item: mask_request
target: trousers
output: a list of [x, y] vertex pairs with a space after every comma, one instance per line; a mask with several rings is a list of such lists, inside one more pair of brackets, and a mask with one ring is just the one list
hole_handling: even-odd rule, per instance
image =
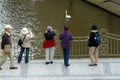
[[68, 65], [69, 61], [70, 49], [71, 48], [64, 48], [62, 49], [63, 51], [64, 63], [64, 65]]
[[10, 67], [14, 67], [14, 57], [12, 53], [12, 52], [6, 54], [4, 51], [4, 49], [0, 52], [3, 52], [1, 54], [0, 63], [0, 67], [6, 62], [8, 57], [9, 57], [10, 61]]
[[92, 64], [97, 64], [98, 62], [98, 47], [89, 47], [89, 52], [91, 63]]
[[26, 63], [30, 62], [29, 61], [29, 49], [31, 48], [27, 48], [21, 47], [21, 49], [20, 53], [18, 57], [18, 63], [20, 63], [21, 62], [24, 51], [26, 49], [25, 62]]
[[49, 48], [45, 48], [45, 54], [46, 52], [45, 58], [46, 62], [53, 61], [55, 49], [55, 47], [51, 47]]

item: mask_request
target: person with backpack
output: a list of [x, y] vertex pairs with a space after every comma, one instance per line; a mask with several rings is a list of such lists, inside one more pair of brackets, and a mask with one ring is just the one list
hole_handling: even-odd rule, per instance
[[101, 40], [100, 39], [100, 35], [97, 28], [97, 25], [92, 25], [91, 30], [90, 37], [89, 35], [88, 42], [89, 52], [91, 63], [90, 62], [89, 66], [97, 66], [98, 64], [98, 48], [100, 44]]

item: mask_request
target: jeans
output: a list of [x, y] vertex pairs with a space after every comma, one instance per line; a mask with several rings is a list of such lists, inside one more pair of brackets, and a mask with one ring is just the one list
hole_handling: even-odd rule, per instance
[[68, 65], [70, 52], [70, 48], [64, 48], [62, 49], [63, 51], [64, 63], [65, 66]]
[[25, 62], [26, 63], [30, 62], [29, 61], [29, 48], [27, 48], [21, 47], [21, 49], [20, 53], [18, 57], [18, 63], [20, 63], [22, 59], [22, 55], [23, 55], [25, 49], [26, 49]]

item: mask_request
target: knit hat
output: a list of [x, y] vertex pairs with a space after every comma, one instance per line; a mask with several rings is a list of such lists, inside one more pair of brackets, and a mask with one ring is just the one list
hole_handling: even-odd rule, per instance
[[92, 25], [91, 28], [91, 30], [98, 30], [97, 27], [97, 25]]

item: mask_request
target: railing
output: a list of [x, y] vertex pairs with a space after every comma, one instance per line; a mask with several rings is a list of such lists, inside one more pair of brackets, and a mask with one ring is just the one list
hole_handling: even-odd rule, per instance
[[78, 57], [76, 58], [83, 57], [87, 57], [88, 55], [88, 49], [87, 42], [88, 36], [83, 36], [85, 37], [74, 37], [74, 39], [71, 46], [71, 57]]
[[120, 36], [118, 35], [113, 34], [109, 33], [104, 34], [106, 35], [102, 35], [102, 43], [100, 47], [100, 52], [101, 50], [100, 54], [103, 56], [114, 56], [112, 57], [116, 56], [114, 57], [120, 57]]
[[[102, 29], [100, 30], [101, 38], [101, 43], [99, 47], [99, 56], [104, 57], [120, 57], [120, 35], [116, 35], [114, 34], [108, 33], [106, 29]], [[74, 41], [73, 39], [70, 51], [70, 57], [75, 58], [85, 57], [89, 57], [87, 42], [88, 36], [85, 36], [81, 37], [74, 37]], [[35, 37], [34, 38], [32, 41], [32, 47], [30, 53], [30, 58], [33, 59], [39, 59], [44, 58], [45, 54], [45, 52], [42, 46], [43, 46], [43, 39], [40, 35]], [[15, 56], [16, 59], [20, 51], [20, 47], [17, 44], [18, 40], [17, 36], [13, 35], [12, 37], [13, 41], [13, 52]], [[57, 44], [55, 52], [55, 58], [57, 59], [62, 57], [63, 55], [63, 53], [60, 45], [60, 41], [57, 37], [56, 39], [56, 42]]]

